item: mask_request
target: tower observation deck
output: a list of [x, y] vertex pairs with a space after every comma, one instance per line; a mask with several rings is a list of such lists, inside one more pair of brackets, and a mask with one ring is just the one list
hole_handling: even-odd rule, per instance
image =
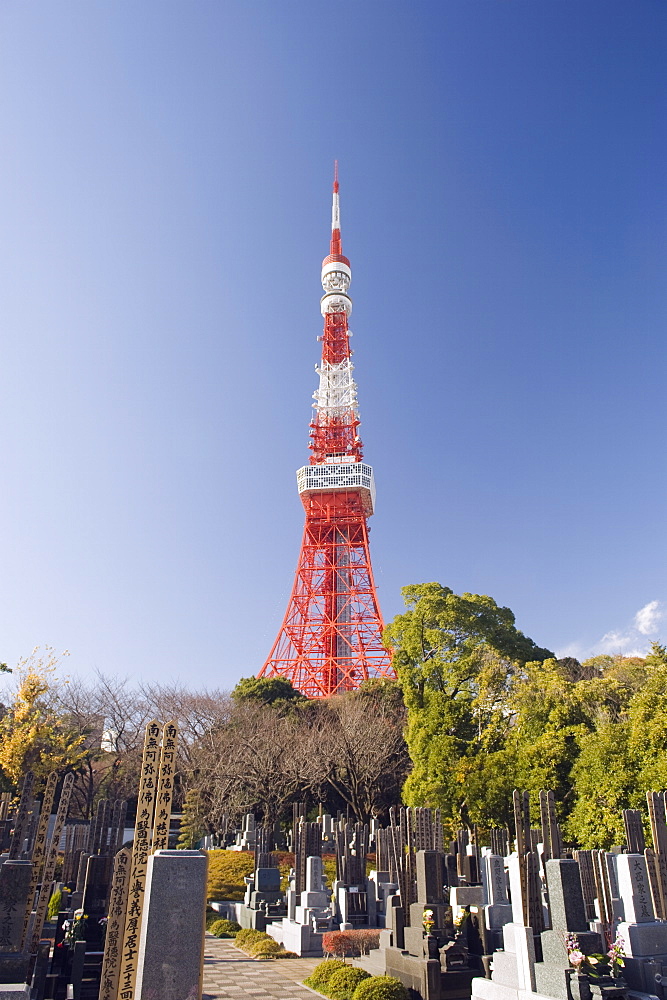
[[321, 364], [316, 368], [320, 385], [313, 395], [314, 414], [310, 426], [310, 462], [297, 471], [297, 488], [305, 510], [306, 520], [293, 588], [282, 626], [259, 677], [284, 676], [307, 697], [318, 698], [354, 689], [366, 678], [395, 678], [390, 655], [381, 640], [383, 624], [371, 567], [367, 519], [374, 513], [376, 493], [372, 467], [363, 461], [356, 384], [353, 377], [348, 321], [353, 307], [348, 292], [351, 281], [350, 261], [342, 254], [338, 175], [334, 175], [330, 254], [323, 260], [321, 312], [324, 319]]

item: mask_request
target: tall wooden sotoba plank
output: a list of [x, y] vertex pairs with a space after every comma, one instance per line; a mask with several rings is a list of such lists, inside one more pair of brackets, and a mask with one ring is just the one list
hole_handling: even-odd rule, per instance
[[70, 773], [65, 778], [63, 782], [53, 830], [49, 845], [42, 877], [42, 882], [37, 902], [32, 932], [30, 951], [31, 955], [36, 955], [39, 947], [57, 861], [59, 844], [69, 807], [74, 780], [74, 775]]
[[16, 860], [20, 858], [25, 837], [27, 832], [28, 820], [32, 804], [32, 796], [34, 781], [34, 772], [27, 772], [24, 778], [19, 804], [14, 823], [13, 833], [10, 844], [8, 860]]
[[154, 719], [146, 727], [131, 864], [129, 889], [121, 959], [119, 995], [124, 1000], [134, 1000], [137, 970], [137, 960], [148, 858], [150, 853], [158, 779], [160, 747], [163, 726]]
[[31, 859], [33, 863], [29, 893], [29, 900], [25, 915], [21, 947], [22, 951], [25, 945], [32, 909], [38, 884], [41, 882], [47, 854], [47, 846], [46, 842], [48, 827], [58, 782], [58, 773], [54, 771], [49, 774], [46, 784]]
[[163, 730], [160, 756], [157, 791], [151, 852], [168, 849], [169, 833], [176, 763], [177, 743], [179, 731], [177, 723], [172, 721], [165, 724]]
[[118, 852], [115, 857], [105, 941], [104, 956], [100, 984], [99, 1000], [117, 1000], [121, 968], [124, 933], [129, 891], [129, 884], [132, 856], [130, 850], [126, 848]]

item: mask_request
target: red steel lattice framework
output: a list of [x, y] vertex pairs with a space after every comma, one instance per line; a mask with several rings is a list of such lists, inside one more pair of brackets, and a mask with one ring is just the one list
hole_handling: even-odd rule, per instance
[[297, 485], [306, 513], [305, 528], [292, 592], [281, 628], [259, 677], [282, 676], [290, 679], [294, 687], [310, 698], [324, 697], [356, 688], [365, 678], [395, 678], [390, 655], [381, 642], [383, 623], [376, 592], [370, 558], [367, 519], [374, 511], [375, 491], [372, 468], [363, 459], [361, 440], [348, 325], [352, 302], [347, 293], [351, 279], [350, 261], [342, 254], [339, 205], [339, 188], [336, 168], [334, 179], [330, 254], [323, 260], [321, 309], [324, 320], [319, 388], [314, 394], [314, 416], [311, 423], [310, 464], [297, 471]]

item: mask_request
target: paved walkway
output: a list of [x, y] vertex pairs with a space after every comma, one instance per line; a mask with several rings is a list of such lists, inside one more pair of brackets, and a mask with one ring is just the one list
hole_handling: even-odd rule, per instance
[[205, 943], [203, 1000], [315, 1000], [322, 995], [305, 987], [302, 982], [322, 959], [307, 958], [266, 961], [254, 960], [233, 946], [229, 939], [219, 939], [207, 933]]

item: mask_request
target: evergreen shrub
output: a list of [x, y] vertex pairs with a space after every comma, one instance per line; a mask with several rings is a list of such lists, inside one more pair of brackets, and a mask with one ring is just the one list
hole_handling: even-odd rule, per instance
[[284, 950], [279, 943], [267, 935], [265, 939], [262, 939], [250, 944], [248, 947], [249, 954], [253, 957], [258, 958], [272, 958], [277, 956], [280, 952]]
[[254, 929], [243, 929], [237, 932], [235, 940], [235, 945], [245, 951], [249, 951], [252, 945], [259, 941], [266, 940], [271, 940], [268, 934]]
[[47, 920], [51, 921], [56, 919], [59, 912], [62, 899], [62, 893], [60, 889], [51, 895], [48, 906], [47, 913]]
[[221, 938], [226, 937], [236, 937], [237, 933], [241, 930], [241, 926], [235, 921], [227, 920], [229, 919], [218, 919], [209, 926], [208, 930], [217, 937]]
[[340, 959], [328, 959], [316, 966], [310, 976], [304, 980], [306, 985], [320, 992], [326, 992], [325, 988], [334, 972], [346, 967], [346, 963]]
[[389, 976], [373, 976], [362, 982], [357, 986], [353, 995], [353, 1000], [409, 1000], [409, 994], [407, 989], [399, 979]]
[[352, 1000], [354, 992], [360, 983], [364, 980], [370, 978], [369, 973], [362, 969], [354, 966], [346, 966], [345, 968], [339, 969], [331, 976], [326, 988], [326, 995], [333, 1000]]

